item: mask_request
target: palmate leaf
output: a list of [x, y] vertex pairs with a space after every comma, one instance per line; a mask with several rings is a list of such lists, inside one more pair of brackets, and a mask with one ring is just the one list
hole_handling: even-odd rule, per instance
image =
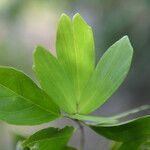
[[146, 141], [150, 139], [150, 116], [144, 116], [130, 121], [118, 124], [112, 125], [104, 125], [94, 126], [90, 126], [94, 131], [103, 136], [114, 141], [123, 142], [119, 150], [125, 150], [134, 148], [134, 149], [138, 148], [137, 149]]
[[58, 60], [62, 65], [65, 69], [68, 75], [71, 80], [73, 85], [76, 92], [76, 101], [77, 105], [78, 105], [82, 91], [94, 70], [95, 64], [95, 53], [93, 35], [91, 27], [87, 24], [79, 14], [77, 14], [73, 17], [72, 21], [67, 15], [63, 14], [60, 18], [59, 22], [58, 27], [56, 42], [56, 48], [57, 52]]
[[12, 68], [6, 67], [0, 67], [0, 119], [5, 121], [11, 124], [22, 125], [34, 125], [46, 122], [48, 122], [57, 118], [60, 116], [59, 108], [54, 103], [47, 95], [27, 76], [23, 73], [19, 71]]
[[95, 70], [86, 87], [82, 94], [80, 103], [79, 104], [79, 113], [81, 114], [85, 114], [89, 113], [93, 111], [103, 104], [107, 100], [108, 100], [121, 84], [126, 76], [130, 67], [133, 51], [132, 47], [129, 40], [127, 36], [125, 36], [110, 47], [105, 53], [100, 60]]
[[50, 128], [43, 129], [37, 132], [31, 136], [26, 140], [25, 141], [23, 144], [24, 147], [28, 147], [32, 149], [30, 150], [64, 150], [68, 149], [69, 150], [69, 147], [66, 146], [74, 131], [74, 128], [72, 127], [66, 127], [62, 129], [59, 129], [50, 127]]
[[66, 112], [71, 113], [76, 113], [76, 104], [74, 91], [70, 81], [67, 75], [55, 57], [49, 52], [45, 48], [38, 46], [35, 51], [34, 56], [34, 69], [42, 87], [47, 93], [54, 101], [60, 108]]
[[94, 71], [95, 63], [95, 54], [93, 35], [92, 30], [81, 17], [79, 14], [76, 14], [72, 21], [68, 16], [63, 14], [60, 18], [58, 26], [57, 36], [56, 43], [57, 59], [46, 50], [42, 47], [38, 47], [36, 51], [34, 56], [35, 60], [35, 69], [37, 76], [40, 81], [42, 87], [55, 102], [64, 111], [71, 114], [87, 114], [93, 111], [103, 104], [114, 93], [121, 84], [126, 76], [130, 67], [132, 56], [133, 50], [127, 35], [120, 40], [111, 46], [103, 56]]

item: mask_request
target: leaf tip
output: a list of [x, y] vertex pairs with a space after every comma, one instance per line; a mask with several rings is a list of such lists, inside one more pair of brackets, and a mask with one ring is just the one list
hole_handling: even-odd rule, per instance
[[128, 35], [126, 35], [122, 37], [121, 40], [123, 40], [130, 43], [130, 39], [129, 39]]
[[123, 36], [120, 40], [122, 40], [130, 43], [130, 39], [129, 39], [128, 35]]
[[80, 14], [78, 13], [77, 13], [73, 16], [73, 20], [75, 18], [82, 18]]
[[34, 48], [33, 55], [34, 55], [41, 50], [42, 46], [38, 45]]
[[60, 18], [63, 17], [68, 17], [68, 15], [64, 13], [62, 13], [60, 17]]
[[47, 50], [42, 46], [41, 45], [37, 45], [34, 50], [33, 53], [34, 57], [37, 55], [41, 54], [43, 52]]
[[79, 13], [76, 13], [73, 17], [73, 22], [78, 26], [80, 24], [84, 25], [85, 28], [87, 28], [91, 30], [91, 27]]
[[67, 14], [63, 13], [62, 13], [60, 17], [59, 22], [62, 20], [70, 20], [70, 18]]
[[123, 42], [127, 45], [128, 45], [130, 51], [133, 53], [133, 47], [132, 46], [129, 38], [128, 35], [123, 36], [119, 41], [122, 42]]
[[86, 23], [83, 18], [79, 13], [76, 13], [73, 17], [73, 21], [77, 21], [75, 20], [81, 21]]

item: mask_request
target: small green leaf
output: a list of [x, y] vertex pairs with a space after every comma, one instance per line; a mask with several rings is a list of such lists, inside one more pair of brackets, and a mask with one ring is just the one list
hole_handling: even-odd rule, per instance
[[91, 27], [87, 24], [79, 14], [76, 14], [73, 18], [73, 22], [67, 15], [63, 14], [60, 18], [57, 34], [56, 45], [58, 59], [59, 61], [65, 69], [74, 86], [74, 90], [76, 91], [76, 100], [77, 104], [78, 104], [80, 100], [80, 96], [82, 91], [90, 77], [94, 69], [95, 65], [95, 53], [93, 35]]
[[58, 107], [52, 101], [47, 95], [47, 94], [38, 87], [31, 79], [21, 72], [9, 67], [0, 67], [0, 119], [5, 121], [11, 124], [24, 125], [33, 125], [42, 123], [50, 121], [55, 119], [59, 117], [60, 115]]
[[94, 131], [103, 136], [114, 141], [123, 142], [128, 142], [132, 140], [139, 139], [139, 140], [146, 139], [150, 139], [150, 116], [145, 116], [127, 122], [119, 123], [121, 124], [109, 125], [104, 125], [94, 126], [90, 126]]
[[42, 87], [45, 91], [53, 100], [60, 108], [66, 112], [71, 113], [75, 113], [76, 111], [76, 104], [74, 91], [70, 81], [67, 75], [55, 57], [49, 52], [44, 48], [39, 46], [39, 47], [36, 48], [34, 55], [34, 69]]
[[110, 117], [103, 117], [93, 116], [81, 115], [77, 114], [75, 115], [68, 115], [67, 117], [74, 119], [80, 120], [83, 121], [90, 122], [96, 124], [113, 124], [118, 122], [119, 121]]
[[31, 149], [32, 150], [52, 150], [50, 149], [55, 150], [65, 150], [66, 146], [74, 131], [74, 128], [72, 127], [66, 127], [62, 129], [59, 129], [50, 127], [50, 128], [43, 129], [37, 132], [31, 136], [26, 140], [25, 141], [23, 144], [24, 147], [30, 147]]
[[121, 84], [126, 76], [130, 67], [133, 51], [132, 47], [129, 40], [127, 36], [125, 36], [110, 47], [105, 53], [100, 60], [98, 64], [83, 93], [81, 97], [81, 100], [79, 104], [79, 113], [82, 114], [86, 114], [92, 112], [103, 104], [108, 100]]

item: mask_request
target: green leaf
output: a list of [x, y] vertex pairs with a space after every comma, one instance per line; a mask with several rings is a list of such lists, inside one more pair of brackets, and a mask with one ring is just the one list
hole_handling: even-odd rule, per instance
[[119, 123], [121, 124], [109, 125], [91, 126], [90, 126], [94, 131], [103, 136], [114, 141], [123, 142], [128, 142], [137, 139], [141, 140], [144, 139], [150, 139], [150, 116], [145, 116], [127, 122]]
[[62, 67], [60, 65], [56, 58], [49, 52], [45, 48], [38, 46], [35, 51], [34, 56], [34, 69], [42, 87], [45, 91], [53, 100], [60, 108], [66, 112], [70, 113], [74, 113], [76, 112], [76, 108], [75, 95], [73, 92], [73, 88], [69, 79]]
[[149, 140], [145, 142], [144, 143], [144, 147], [147, 148], [149, 147], [150, 149], [150, 140]]
[[119, 121], [110, 117], [105, 117], [91, 116], [87, 115], [89, 116], [85, 115], [75, 114], [76, 115], [71, 115], [65, 116], [72, 119], [75, 119], [83, 121], [90, 122], [94, 124], [113, 124], [118, 122]]
[[62, 129], [59, 129], [50, 127], [50, 128], [43, 129], [37, 132], [28, 138], [23, 144], [24, 147], [30, 147], [31, 149], [32, 150], [52, 150], [50, 149], [55, 150], [65, 150], [66, 146], [74, 131], [74, 128], [72, 127], [66, 127]]
[[136, 149], [137, 150], [148, 150], [148, 148], [150, 148], [149, 140], [147, 141], [148, 140], [144, 138], [140, 139], [142, 138], [137, 139], [139, 138], [135, 139], [133, 139], [133, 141], [126, 142], [124, 143], [118, 142], [114, 142], [112, 146], [111, 150], [131, 150], [129, 149], [134, 150]]
[[93, 35], [91, 27], [87, 24], [79, 14], [76, 14], [73, 18], [73, 22], [67, 15], [63, 14], [60, 18], [57, 34], [56, 45], [58, 59], [59, 61], [65, 69], [74, 86], [74, 88], [76, 92], [76, 100], [77, 104], [78, 104], [80, 100], [80, 96], [82, 91], [90, 77], [94, 69], [95, 65], [95, 53]]
[[[140, 140], [142, 139], [139, 140], [133, 139], [133, 141], [126, 142], [124, 143], [117, 149], [115, 150], [142, 150], [141, 147], [142, 143], [143, 145], [144, 139]], [[143, 148], [143, 150], [144, 150], [144, 149]]]
[[121, 142], [113, 142], [111, 148], [111, 150], [119, 150], [119, 149], [122, 144]]
[[121, 84], [126, 76], [130, 67], [133, 51], [132, 47], [129, 40], [127, 36], [125, 36], [110, 47], [105, 53], [100, 60], [98, 64], [83, 93], [81, 97], [82, 101], [80, 101], [79, 106], [79, 113], [81, 114], [85, 114], [89, 113], [93, 111], [103, 104], [108, 100]]
[[67, 147], [63, 150], [78, 150], [75, 148], [71, 147]]
[[144, 142], [146, 139], [138, 139], [136, 140], [135, 138], [135, 140], [127, 142], [122, 143], [121, 145], [121, 142], [119, 146], [118, 144], [118, 147], [113, 148], [112, 150], [144, 150], [145, 148], [149, 148], [147, 147], [142, 147]]
[[21, 72], [9, 67], [0, 67], [0, 119], [5, 121], [11, 124], [22, 125], [34, 125], [39, 124], [53, 120], [59, 117], [60, 113], [58, 108], [47, 95], [27, 76]]

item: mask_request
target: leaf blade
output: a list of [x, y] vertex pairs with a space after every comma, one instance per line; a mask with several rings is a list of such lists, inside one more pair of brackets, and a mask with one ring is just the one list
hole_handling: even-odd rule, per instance
[[57, 34], [56, 43], [56, 47], [58, 59], [59, 61], [65, 69], [72, 82], [74, 86], [74, 90], [76, 91], [76, 101], [77, 105], [78, 105], [82, 91], [90, 77], [94, 69], [95, 65], [95, 55], [94, 42], [93, 35], [91, 27], [87, 24], [79, 14], [77, 14], [73, 17], [73, 21], [71, 21], [71, 20], [67, 15], [63, 14], [60, 18]]
[[75, 113], [76, 111], [76, 104], [72, 86], [68, 77], [63, 69], [60, 65], [55, 57], [48, 52], [48, 50], [40, 46], [38, 46], [35, 51], [34, 54], [34, 69], [42, 87], [45, 91], [62, 110], [69, 113]]
[[37, 132], [31, 136], [26, 140], [25, 141], [23, 144], [24, 147], [31, 147], [32, 150], [32, 147], [37, 147], [37, 150], [53, 149], [60, 150], [66, 150], [63, 148], [65, 148], [74, 131], [73, 127], [66, 127], [62, 129], [59, 129], [50, 127], [50, 128], [43, 129]]
[[[59, 117], [60, 114], [58, 108], [49, 98], [40, 88], [36, 86], [36, 85], [31, 79], [21, 72], [15, 69], [8, 67], [0, 67], [0, 115], [0, 119], [12, 124], [23, 125], [32, 125], [39, 124], [53, 120]], [[43, 100], [41, 104], [41, 99]]]
[[[93, 111], [106, 102], [106, 101], [117, 89], [123, 81], [127, 74], [129, 70], [132, 58], [133, 52], [133, 50], [129, 40], [127, 36], [125, 36], [110, 47], [105, 53], [100, 60], [90, 80], [89, 81], [87, 86], [84, 91], [82, 96], [81, 97], [82, 101], [79, 104], [79, 111], [81, 114], [85, 114], [89, 113]], [[93, 88], [94, 92], [90, 92]]]
[[75, 119], [83, 121], [90, 122], [96, 124], [113, 124], [118, 122], [119, 121], [110, 117], [106, 117], [92, 116], [86, 115], [74, 114], [76, 115], [71, 115], [65, 116], [72, 119]]
[[129, 121], [114, 125], [108, 125], [94, 126], [90, 126], [94, 131], [103, 136], [104, 136], [109, 139], [120, 142], [127, 142], [131, 140], [133, 140], [139, 138], [150, 138], [150, 116], [148, 115], [149, 116], [140, 117], [136, 119], [131, 120]]
[[123, 143], [118, 149], [119, 150], [127, 150], [132, 149], [141, 150], [141, 147], [144, 142], [143, 140], [145, 140], [143, 139], [141, 140], [136, 140]]

